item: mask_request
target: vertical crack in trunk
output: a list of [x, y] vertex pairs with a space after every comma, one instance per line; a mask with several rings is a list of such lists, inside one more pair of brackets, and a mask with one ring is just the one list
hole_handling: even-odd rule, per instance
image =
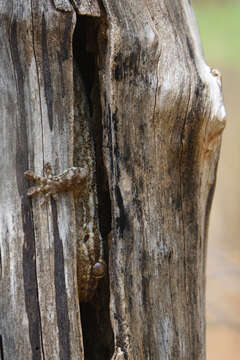
[[4, 356], [3, 345], [2, 337], [0, 334], [0, 360], [4, 360]]
[[[108, 253], [107, 238], [111, 231], [111, 205], [107, 175], [103, 160], [102, 141], [102, 111], [100, 97], [100, 88], [99, 73], [101, 64], [104, 64], [106, 41], [105, 33], [106, 25], [105, 17], [95, 18], [87, 16], [77, 16], [77, 20], [73, 38], [73, 77], [80, 75], [89, 111], [90, 127], [91, 136], [93, 137], [96, 165], [96, 181], [98, 201], [99, 219], [99, 225], [104, 244], [104, 259], [108, 264]], [[93, 298], [90, 302], [80, 304], [84, 347], [85, 360], [105, 360], [110, 359], [114, 351], [114, 342], [109, 310], [109, 302], [110, 298], [108, 273], [101, 281], [100, 279], [99, 285]], [[74, 158], [78, 155], [74, 153]], [[77, 93], [75, 89], [75, 97]]]

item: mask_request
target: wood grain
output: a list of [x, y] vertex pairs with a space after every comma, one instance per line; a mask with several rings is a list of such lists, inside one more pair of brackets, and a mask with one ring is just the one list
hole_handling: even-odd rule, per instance
[[201, 51], [200, 42], [193, 12], [189, 1], [114, 1], [103, 0], [110, 24], [107, 60], [108, 67], [103, 82], [103, 93], [105, 156], [111, 185], [113, 228], [110, 256], [111, 319], [115, 336], [115, 353], [111, 359], [205, 359], [205, 267], [208, 218], [214, 190], [221, 137], [218, 129], [223, 129], [225, 115], [219, 82], [204, 61]]
[[1, 142], [4, 155], [1, 159], [1, 200], [2, 208], [0, 220], [1, 226], [1, 243], [2, 271], [0, 310], [1, 314], [0, 329], [2, 340], [4, 359], [74, 359], [83, 357], [76, 273], [76, 240], [74, 230], [73, 199], [69, 196], [60, 198], [56, 204], [54, 200], [43, 209], [40, 205], [40, 199], [29, 200], [27, 196], [28, 182], [24, 176], [24, 171], [31, 169], [41, 175], [44, 163], [50, 162], [57, 174], [72, 165], [73, 86], [72, 71], [72, 55], [71, 42], [75, 21], [74, 12], [59, 12], [47, 1], [34, 1], [21, 4], [16, 2], [1, 4], [1, 30], [2, 36], [1, 56], [4, 60], [1, 64], [1, 106], [4, 110], [1, 122]]
[[[73, 197], [60, 195], [57, 203], [52, 199], [43, 210], [40, 199], [29, 200], [26, 195], [29, 185], [23, 173], [29, 169], [40, 175], [46, 162], [51, 164], [55, 174], [61, 173], [73, 164], [73, 141], [74, 93], [72, 39], [77, 16], [80, 32], [76, 39], [77, 51], [82, 57], [80, 69], [93, 122], [98, 130], [94, 129], [97, 168], [102, 167], [97, 176], [101, 228], [106, 239], [111, 230], [105, 252], [109, 254], [110, 287], [100, 289], [93, 301], [82, 308], [84, 319], [92, 324], [91, 332], [84, 324], [85, 348], [86, 358], [106, 360], [106, 351], [112, 348], [111, 330], [105, 322], [110, 291], [110, 313], [114, 342], [112, 359], [205, 360], [205, 268], [208, 220], [214, 191], [222, 131], [225, 124], [225, 111], [222, 101], [220, 76], [205, 64], [194, 15], [189, 0], [136, 0], [70, 1], [29, 0], [22, 3], [16, 1], [0, 2], [0, 106], [2, 115], [0, 125], [0, 204], [0, 274], [0, 355], [4, 360], [57, 359], [66, 360], [84, 359], [83, 340], [77, 291], [76, 226]], [[104, 312], [100, 306], [105, 301]]]

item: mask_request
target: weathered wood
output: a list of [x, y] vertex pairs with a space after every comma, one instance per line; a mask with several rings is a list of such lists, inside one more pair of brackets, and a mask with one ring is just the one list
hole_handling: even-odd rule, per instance
[[61, 11], [72, 12], [72, 7], [69, 1], [67, 0], [53, 0], [54, 4], [56, 8], [57, 9]]
[[100, 15], [100, 8], [97, 0], [71, 0], [72, 3], [74, 7], [79, 15], [86, 15], [90, 16], [99, 17]]
[[[225, 115], [221, 94], [220, 74], [206, 65], [202, 56], [197, 29], [189, 0], [141, 0], [65, 1], [24, 1], [0, 2], [0, 57], [0, 105], [2, 116], [0, 124], [0, 200], [2, 204], [0, 214], [0, 355], [4, 360], [53, 359], [84, 359], [83, 344], [86, 359], [140, 359], [205, 360], [205, 269], [207, 226], [216, 177], [216, 170]], [[80, 227], [85, 224], [76, 220], [72, 194], [62, 194], [41, 208], [41, 198], [29, 199], [26, 195], [29, 185], [23, 173], [29, 169], [42, 176], [44, 164], [50, 163], [57, 175], [73, 164], [73, 138], [74, 98], [79, 90], [85, 92], [83, 98], [88, 104], [87, 112], [95, 142], [100, 229], [105, 241], [105, 255], [109, 254], [110, 288], [107, 277], [103, 280], [92, 302], [81, 306], [82, 325], [80, 321], [78, 297], [76, 246], [76, 221]], [[73, 51], [78, 63], [79, 89], [73, 80]], [[110, 310], [107, 308], [110, 290]]]
[[189, 1], [127, 1], [103, 0], [109, 23], [109, 44], [107, 56], [107, 68], [104, 73], [102, 91], [104, 122], [105, 151], [112, 197], [112, 240], [110, 246], [110, 274], [111, 316], [115, 340], [115, 352], [112, 359], [205, 359], [205, 320], [204, 316], [206, 236], [209, 213], [214, 189], [221, 134], [224, 127], [225, 114], [218, 77], [204, 62], [194, 16]]
[[100, 8], [98, 3], [97, 0], [53, 0], [56, 8], [57, 9], [61, 11], [71, 12], [73, 7], [79, 15], [85, 15], [89, 16], [98, 17], [100, 16]]
[[1, 247], [2, 269], [0, 312], [1, 313], [0, 332], [2, 338], [4, 359], [75, 359], [83, 357], [76, 274], [76, 242], [74, 230], [73, 201], [70, 197], [59, 196], [58, 202], [53, 201], [42, 208], [40, 204], [41, 199], [30, 200], [26, 195], [29, 185], [23, 171], [31, 169], [42, 175], [44, 163], [50, 162], [57, 173], [72, 165], [73, 82], [72, 75], [72, 51], [71, 42], [75, 19], [74, 13], [64, 13], [56, 11], [50, 2], [40, 1], [20, 3], [16, 1], [1, 3], [1, 59], [1, 105], [2, 111], [1, 126], [1, 144], [2, 150], [0, 179], [1, 187]]

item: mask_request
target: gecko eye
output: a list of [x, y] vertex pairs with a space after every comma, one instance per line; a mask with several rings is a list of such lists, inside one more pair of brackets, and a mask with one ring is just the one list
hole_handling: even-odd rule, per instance
[[98, 279], [102, 278], [103, 276], [104, 278], [106, 266], [105, 262], [101, 260], [102, 261], [96, 262], [93, 266], [93, 276]]

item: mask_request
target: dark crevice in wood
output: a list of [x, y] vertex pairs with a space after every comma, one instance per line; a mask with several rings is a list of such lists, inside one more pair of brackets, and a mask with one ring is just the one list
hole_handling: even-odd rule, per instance
[[4, 360], [4, 357], [3, 344], [2, 336], [0, 334], [0, 360]]
[[[107, 240], [111, 230], [111, 204], [107, 176], [106, 170], [104, 164], [102, 146], [102, 136], [103, 132], [102, 125], [102, 111], [100, 97], [100, 86], [99, 73], [104, 61], [106, 48], [105, 26], [105, 17], [97, 18], [77, 15], [77, 20], [73, 38], [73, 57], [78, 66], [79, 71], [83, 81], [89, 108], [91, 123], [91, 130], [93, 135], [94, 141], [96, 164], [96, 176], [98, 200], [99, 220], [99, 224], [102, 237], [104, 241], [104, 259], [108, 265], [108, 247]], [[80, 303], [84, 348], [85, 360], [106, 360], [110, 359], [114, 351], [114, 340], [109, 311], [110, 291], [108, 273], [100, 282], [94, 298], [88, 303]]]
[[56, 300], [57, 320], [59, 332], [59, 341], [60, 355], [59, 353], [60, 360], [70, 359], [70, 340], [69, 336], [70, 330], [70, 321], [68, 316], [67, 295], [64, 267], [64, 262], [63, 245], [60, 236], [58, 226], [57, 217], [57, 209], [55, 200], [51, 199], [52, 214], [53, 222], [54, 249], [55, 254], [54, 259], [55, 260], [54, 267], [55, 288], [56, 296]]

